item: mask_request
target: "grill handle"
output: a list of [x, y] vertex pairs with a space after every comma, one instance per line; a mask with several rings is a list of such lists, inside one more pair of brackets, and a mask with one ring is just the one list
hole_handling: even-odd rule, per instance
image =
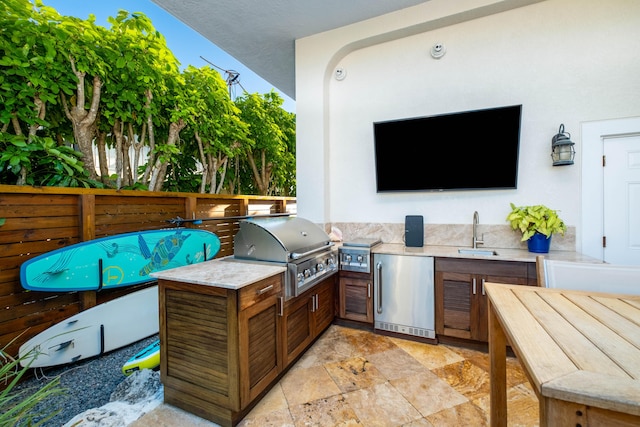
[[331, 247], [335, 245], [334, 244], [333, 242], [328, 242], [326, 245], [303, 253], [297, 253], [295, 252], [291, 253], [291, 258], [295, 260], [309, 255], [326, 249], [327, 247]]

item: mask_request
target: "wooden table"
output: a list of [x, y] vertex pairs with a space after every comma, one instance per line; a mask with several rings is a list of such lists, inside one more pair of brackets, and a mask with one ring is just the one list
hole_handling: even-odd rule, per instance
[[506, 344], [510, 345], [521, 363], [540, 402], [540, 426], [640, 426], [640, 296], [636, 296], [487, 283], [485, 287], [488, 296], [489, 312], [489, 339], [491, 386], [491, 426], [507, 426], [506, 372]]

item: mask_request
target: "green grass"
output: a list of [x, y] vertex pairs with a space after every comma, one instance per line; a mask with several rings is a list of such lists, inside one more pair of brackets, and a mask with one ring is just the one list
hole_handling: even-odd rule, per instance
[[[0, 387], [7, 385], [0, 393], [0, 427], [14, 426], [19, 427], [25, 426], [34, 427], [43, 425], [60, 412], [60, 409], [51, 411], [45, 407], [37, 407], [40, 403], [45, 402], [49, 397], [65, 394], [66, 390], [60, 386], [60, 377], [55, 378], [40, 388], [33, 389], [16, 390], [16, 386], [30, 368], [31, 361], [36, 360], [32, 353], [17, 359], [6, 354], [6, 350], [13, 341], [0, 350], [0, 381], [3, 383]], [[20, 361], [31, 360], [23, 367]]]

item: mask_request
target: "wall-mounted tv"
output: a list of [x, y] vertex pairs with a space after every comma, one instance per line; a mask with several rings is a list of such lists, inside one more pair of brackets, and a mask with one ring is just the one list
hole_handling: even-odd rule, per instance
[[375, 165], [377, 192], [474, 190], [507, 189], [517, 189], [519, 143], [522, 105], [502, 107], [374, 123]]

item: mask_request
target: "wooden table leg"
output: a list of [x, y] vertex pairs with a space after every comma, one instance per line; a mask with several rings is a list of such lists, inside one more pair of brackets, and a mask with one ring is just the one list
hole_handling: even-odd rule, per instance
[[490, 365], [490, 425], [493, 427], [507, 427], [507, 422], [506, 378], [506, 337], [492, 306], [490, 299], [488, 301], [488, 326]]

